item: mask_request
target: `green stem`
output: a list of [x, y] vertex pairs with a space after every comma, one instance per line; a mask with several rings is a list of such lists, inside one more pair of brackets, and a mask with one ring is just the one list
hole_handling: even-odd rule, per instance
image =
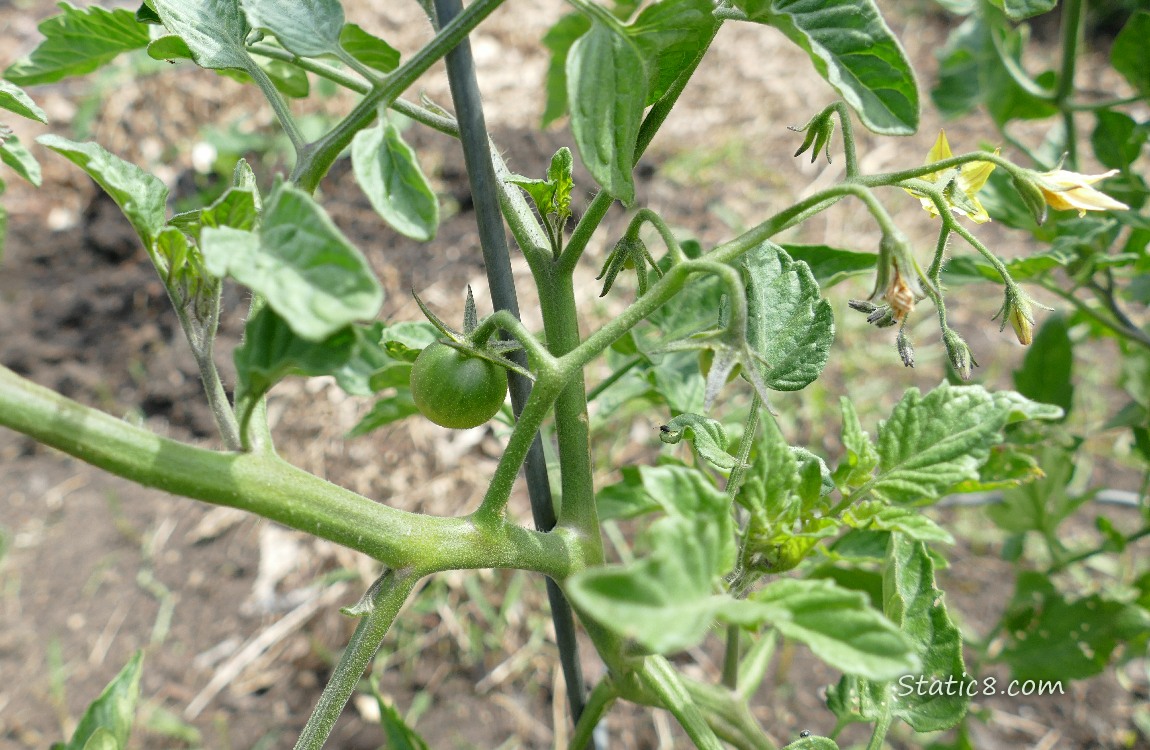
[[659, 700], [660, 704], [674, 715], [698, 750], [723, 750], [721, 743], [676, 672], [666, 659], [658, 656], [652, 656], [645, 659], [637, 675], [641, 683]]
[[1065, 0], [1062, 10], [1062, 55], [1057, 86], [1054, 97], [1056, 103], [1062, 111], [1063, 122], [1065, 130], [1068, 168], [1075, 171], [1078, 165], [1077, 152], [1077, 134], [1073, 109], [1066, 106], [1074, 92], [1074, 81], [1085, 7], [1083, 0]]
[[726, 640], [721, 680], [721, 685], [730, 690], [735, 690], [738, 684], [740, 657], [740, 650], [741, 628], [737, 625], [727, 625], [725, 636]]
[[582, 714], [575, 725], [574, 731], [567, 746], [569, 750], [582, 750], [592, 743], [595, 729], [604, 716], [618, 698], [618, 692], [609, 678], [605, 678], [594, 687], [588, 698]]
[[404, 512], [376, 502], [299, 469], [270, 453], [216, 452], [167, 439], [69, 399], [0, 367], [0, 424], [107, 471], [137, 483], [205, 502], [238, 508], [365, 553], [394, 569], [411, 568], [422, 574], [451, 569], [510, 568], [537, 571], [561, 580], [584, 565], [582, 544], [563, 532], [541, 533], [507, 523], [484, 527], [471, 518], [442, 518]]
[[587, 395], [587, 401], [592, 402], [629, 372], [636, 366], [647, 359], [644, 355], [635, 355], [614, 371], [606, 378], [589, 391]]
[[295, 750], [321, 750], [365, 671], [369, 666], [395, 619], [420, 577], [412, 572], [388, 570], [371, 586], [369, 611], [361, 617], [355, 631], [295, 745]]
[[1147, 348], [1150, 348], [1150, 335], [1136, 328], [1131, 329], [1125, 327], [1111, 319], [1070, 292], [1061, 288], [1058, 284], [1050, 280], [1039, 277], [1033, 281], [1044, 289], [1071, 304], [1080, 312], [1121, 337], [1127, 339]]
[[[465, 38], [447, 55], [446, 64], [469, 181], [474, 201], [482, 251], [495, 313], [503, 328], [514, 334], [538, 367], [549, 369], [550, 354], [519, 322], [519, 308], [499, 200], [500, 186], [497, 178], [469, 41]], [[584, 709], [585, 691], [573, 613], [561, 589], [549, 578], [546, 585], [573, 721], [578, 721]], [[556, 523], [551, 487], [541, 439], [536, 429], [526, 456], [524, 467], [534, 522], [538, 531], [549, 532]], [[517, 416], [522, 413], [532, 391], [531, 381], [521, 373], [511, 372], [509, 382], [513, 410]], [[462, 12], [462, 0], [435, 0], [437, 21], [442, 24], [457, 18]], [[507, 355], [518, 364], [527, 365], [527, 358], [519, 351]]]
[[303, 157], [305, 142], [297, 124], [283, 96], [275, 87], [268, 75], [251, 59], [245, 57], [247, 64], [246, 71], [260, 89], [272, 108], [277, 118], [292, 144], [298, 163]]
[[242, 449], [239, 425], [216, 366], [213, 355], [214, 341], [218, 326], [220, 307], [220, 288], [218, 282], [208, 303], [209, 309], [205, 321], [192, 321], [188, 307], [180, 302], [168, 287], [169, 296], [197, 365], [208, 402], [225, 448], [230, 451], [238, 451]]
[[291, 177], [293, 182], [309, 193], [314, 191], [335, 160], [356, 134], [375, 120], [379, 106], [389, 106], [428, 69], [452, 49], [501, 4], [504, 0], [474, 0], [460, 15], [444, 26], [440, 32], [405, 63], [388, 75], [381, 85], [374, 87], [332, 131], [306, 148]]
[[833, 106], [838, 114], [842, 129], [845, 166], [847, 180], [857, 179], [860, 173], [852, 121], [849, 109], [844, 102], [838, 101]]
[[668, 250], [674, 263], [679, 263], [687, 260], [686, 256], [670, 228], [660, 216], [649, 208], [641, 208], [636, 213], [629, 224], [626, 235], [637, 236], [641, 223], [649, 223], [656, 229]]
[[880, 717], [876, 722], [872, 730], [872, 734], [867, 746], [867, 750], [882, 750], [885, 738], [888, 733], [892, 723], [889, 707]]

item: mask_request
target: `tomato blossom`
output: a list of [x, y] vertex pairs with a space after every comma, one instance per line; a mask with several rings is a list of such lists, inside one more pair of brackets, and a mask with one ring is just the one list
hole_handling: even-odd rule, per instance
[[[990, 221], [990, 217], [976, 198], [976, 193], [983, 187], [995, 166], [992, 162], [972, 161], [962, 165], [956, 170], [928, 173], [921, 178], [926, 181], [937, 183], [945, 181], [943, 188], [947, 203], [952, 212], [969, 218], [976, 223], [981, 224]], [[940, 130], [938, 137], [929, 152], [925, 164], [930, 164], [952, 158], [953, 155], [944, 130]], [[933, 217], [938, 217], [938, 211], [932, 199], [908, 188], [907, 191], [919, 199], [924, 209]], [[996, 148], [994, 155], [1000, 153]]]
[[1055, 210], [1077, 210], [1080, 217], [1084, 216], [1087, 211], [1128, 210], [1128, 206], [1093, 188], [1092, 185], [1117, 174], [1119, 170], [1114, 169], [1100, 175], [1087, 175], [1060, 169], [1047, 172], [1031, 174], [1033, 184], [1038, 187], [1047, 204]]

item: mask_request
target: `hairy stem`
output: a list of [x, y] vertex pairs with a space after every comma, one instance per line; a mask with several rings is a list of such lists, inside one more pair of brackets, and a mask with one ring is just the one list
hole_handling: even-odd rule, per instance
[[367, 668], [371, 663], [383, 640], [418, 580], [419, 576], [410, 571], [387, 570], [371, 587], [369, 611], [361, 617], [355, 631], [295, 745], [295, 750], [319, 750], [324, 746], [339, 717]]
[[239, 453], [211, 451], [167, 439], [69, 399], [0, 367], [0, 424], [135, 483], [207, 502], [241, 509], [362, 552], [395, 569], [411, 568], [422, 574], [450, 569], [511, 568], [537, 571], [561, 580], [584, 565], [582, 544], [563, 532], [541, 533], [507, 523], [483, 526], [468, 518], [442, 518], [404, 512], [373, 501], [299, 469], [268, 452]]

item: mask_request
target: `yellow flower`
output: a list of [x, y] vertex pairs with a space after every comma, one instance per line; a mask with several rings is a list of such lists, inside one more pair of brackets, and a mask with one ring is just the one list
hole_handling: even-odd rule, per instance
[[[944, 193], [948, 204], [952, 212], [969, 218], [979, 224], [990, 221], [990, 217], [975, 196], [984, 185], [995, 166], [992, 162], [973, 161], [962, 164], [955, 175], [952, 171], [927, 173], [921, 179], [937, 183], [945, 178]], [[930, 164], [953, 157], [944, 129], [940, 131], [935, 143], [929, 152], [925, 163]], [[919, 198], [924, 209], [933, 217], [938, 217], [937, 207], [929, 198], [908, 189], [907, 191]], [[1000, 153], [996, 148], [994, 155]]]
[[1081, 218], [1087, 211], [1128, 210], [1128, 206], [1091, 187], [1093, 184], [1117, 174], [1118, 170], [1114, 169], [1100, 175], [1086, 175], [1059, 169], [1034, 175], [1034, 183], [1040, 190], [1047, 204], [1055, 210], [1077, 210]]

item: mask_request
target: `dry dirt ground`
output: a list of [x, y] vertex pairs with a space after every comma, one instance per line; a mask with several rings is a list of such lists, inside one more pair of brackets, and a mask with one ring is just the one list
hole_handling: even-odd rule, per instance
[[[362, 557], [240, 515], [135, 487], [6, 432], [0, 432], [0, 730], [0, 748], [42, 748], [64, 736], [86, 705], [136, 648], [147, 650], [135, 747], [289, 748], [353, 625], [335, 609], [355, 600], [375, 569]], [[44, 187], [37, 191], [9, 182], [10, 230], [0, 280], [0, 362], [36, 382], [171, 436], [211, 445], [215, 439], [194, 366], [160, 285], [126, 223], [82, 174], [53, 155], [38, 151], [45, 168]], [[439, 576], [414, 598], [376, 665], [381, 691], [414, 720], [433, 748], [546, 748], [562, 742], [568, 728], [551, 707], [564, 701], [541, 582], [518, 573]], [[641, 167], [640, 200], [708, 244], [838, 175], [842, 162], [811, 164], [790, 159], [797, 142], [784, 126], [801, 124], [831, 97], [797, 52], [768, 29], [727, 28]], [[271, 116], [250, 91], [188, 66], [136, 74], [127, 66], [91, 78], [33, 90], [60, 132], [82, 132], [119, 154], [157, 170], [181, 198], [191, 198], [212, 179], [192, 168], [196, 144], [212, 143], [275, 166]], [[342, 437], [368, 407], [323, 381], [285, 383], [271, 401], [271, 416], [281, 452], [305, 468], [396, 507], [447, 514], [471, 507], [496, 461], [502, 436], [488, 429], [449, 434], [416, 421], [348, 442]], [[339, 226], [368, 252], [389, 292], [385, 316], [414, 320], [413, 287], [435, 308], [457, 315], [466, 282], [485, 289], [466, 183], [455, 142], [413, 128], [407, 132], [442, 197], [446, 219], [434, 244], [421, 247], [387, 231], [340, 164], [321, 192]], [[537, 131], [546, 58], [537, 41], [564, 8], [553, 0], [510, 0], [473, 39], [491, 126], [514, 170], [539, 175], [566, 133]], [[987, 725], [975, 724], [977, 747], [1128, 747], [1139, 677], [1112, 675], [1069, 686], [1064, 696], [1002, 699], [979, 705]], [[943, 586], [971, 634], [984, 634], [1011, 594], [1010, 567], [996, 558], [996, 538], [981, 518], [966, 512], [952, 518], [967, 531]], [[783, 648], [755, 712], [781, 745], [805, 729], [826, 733], [833, 726], [817, 692], [836, 676], [800, 649]], [[851, 363], [829, 374], [822, 398], [837, 401], [837, 387], [888, 405], [909, 385], [931, 386], [941, 377], [941, 352], [926, 348], [915, 372], [900, 367], [890, 340], [865, 339], [838, 352]], [[410, 53], [428, 35], [414, 2], [373, 12], [365, 3], [345, 3], [351, 17]], [[608, 720], [616, 748], [685, 746], [667, 717], [622, 708]], [[35, 23], [53, 11], [49, 2], [0, 2], [0, 63], [6, 64], [36, 45]], [[901, 9], [893, 24], [929, 80], [945, 22], [912, 5]], [[803, 239], [870, 249], [878, 240], [858, 207], [845, 207], [807, 228]], [[931, 142], [938, 121], [928, 114], [920, 137], [863, 143], [864, 169], [917, 163]], [[966, 332], [995, 378], [1020, 356], [973, 302]], [[377, 748], [383, 743], [370, 701], [358, 700], [337, 729], [333, 748]], [[226, 373], [246, 300], [229, 288], [218, 357]], [[820, 434], [811, 425], [827, 413], [795, 400], [794, 439]], [[683, 658], [684, 669], [715, 675], [715, 654], [699, 649]], [[437, 68], [419, 84], [435, 100], [448, 102], [445, 79]], [[634, 456], [652, 451], [654, 422], [637, 427]], [[930, 227], [911, 205], [906, 223], [912, 235], [930, 242]], [[603, 256], [602, 243], [592, 246], [582, 272], [587, 290]], [[318, 118], [347, 104], [337, 96], [304, 108]], [[977, 123], [950, 141], [975, 146]], [[604, 236], [617, 236], [624, 216], [617, 209]], [[533, 310], [526, 284], [520, 286], [529, 321]], [[834, 300], [840, 320], [848, 290]], [[526, 517], [525, 500], [517, 496], [513, 509]], [[585, 648], [588, 674], [598, 668]], [[44, 129], [24, 128], [26, 141]]]

